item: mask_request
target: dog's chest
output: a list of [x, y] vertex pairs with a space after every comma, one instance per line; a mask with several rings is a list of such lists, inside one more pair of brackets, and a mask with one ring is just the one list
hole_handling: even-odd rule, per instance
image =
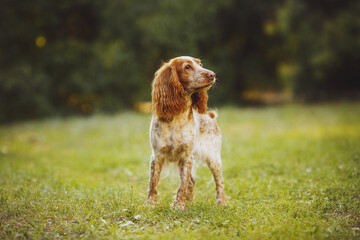
[[194, 148], [195, 130], [193, 121], [187, 121], [174, 124], [168, 123], [156, 123], [152, 125], [151, 134], [151, 143], [154, 150], [168, 161], [172, 162], [177, 161], [190, 155]]

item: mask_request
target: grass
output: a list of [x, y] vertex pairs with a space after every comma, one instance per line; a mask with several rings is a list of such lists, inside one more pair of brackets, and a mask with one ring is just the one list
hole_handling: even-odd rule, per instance
[[87, 118], [52, 119], [22, 123], [0, 127], [0, 239], [77, 239], [82, 238], [89, 239], [235, 239], [360, 239], [360, 103], [339, 103], [334, 104], [308, 106], [296, 105], [254, 109], [248, 108], [242, 109], [230, 107], [220, 109], [218, 121], [223, 133], [223, 169], [228, 207], [215, 206], [215, 190], [210, 171], [205, 167], [198, 167], [196, 178], [195, 201], [189, 204], [185, 213], [174, 210], [170, 207], [178, 182], [165, 177], [160, 183], [158, 205], [154, 208], [143, 206], [147, 189], [150, 150], [148, 131], [151, 116], [128, 112], [112, 116], [95, 116]]

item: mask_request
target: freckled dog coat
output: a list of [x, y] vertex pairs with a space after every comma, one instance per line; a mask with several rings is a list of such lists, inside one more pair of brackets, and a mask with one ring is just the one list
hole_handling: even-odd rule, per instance
[[179, 57], [171, 60], [163, 65], [155, 74], [153, 82], [152, 101], [154, 113], [150, 125], [150, 141], [152, 149], [152, 154], [150, 160], [150, 177], [147, 204], [155, 204], [157, 196], [157, 187], [162, 168], [165, 164], [174, 163], [179, 168], [180, 178], [180, 185], [175, 199], [174, 206], [179, 208], [184, 212], [186, 205], [186, 200], [191, 201], [193, 198], [193, 193], [195, 182], [194, 177], [190, 174], [194, 161], [201, 161], [206, 163], [210, 169], [214, 177], [216, 188], [216, 202], [221, 205], [225, 205], [225, 200], [224, 187], [222, 175], [221, 150], [221, 132], [215, 121], [216, 117], [215, 113], [207, 111], [207, 102], [208, 98], [207, 91], [215, 82], [215, 73], [202, 67], [200, 60], [190, 57]]

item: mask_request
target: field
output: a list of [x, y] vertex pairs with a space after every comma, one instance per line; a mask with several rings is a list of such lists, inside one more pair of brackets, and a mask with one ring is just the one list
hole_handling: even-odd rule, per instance
[[325, 239], [360, 239], [360, 103], [334, 103], [308, 106], [296, 105], [262, 108], [242, 108], [228, 107], [219, 109], [218, 121], [223, 134], [223, 171], [228, 207], [220, 207], [215, 204], [215, 189], [210, 172], [205, 166], [199, 166], [196, 175], [195, 198], [184, 213], [174, 210], [170, 206], [178, 186], [178, 177], [163, 177], [159, 187], [158, 205], [153, 208], [144, 206], [147, 191], [150, 150], [148, 129], [151, 116], [138, 113], [126, 112], [111, 116], [98, 115], [87, 118], [78, 117], [63, 119], [52, 119], [14, 124], [0, 127], [0, 239], [128, 239]]

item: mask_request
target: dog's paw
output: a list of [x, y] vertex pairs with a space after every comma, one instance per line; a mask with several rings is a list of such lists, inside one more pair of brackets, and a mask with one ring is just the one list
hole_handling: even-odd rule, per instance
[[155, 207], [156, 203], [156, 199], [151, 198], [150, 196], [146, 201], [145, 200], [144, 206]]
[[183, 212], [187, 211], [186, 210], [186, 206], [185, 202], [183, 203], [176, 201], [170, 206], [174, 209], [179, 210]]
[[217, 205], [224, 206], [226, 206], [226, 202], [224, 197], [220, 198], [217, 198], [216, 201]]

